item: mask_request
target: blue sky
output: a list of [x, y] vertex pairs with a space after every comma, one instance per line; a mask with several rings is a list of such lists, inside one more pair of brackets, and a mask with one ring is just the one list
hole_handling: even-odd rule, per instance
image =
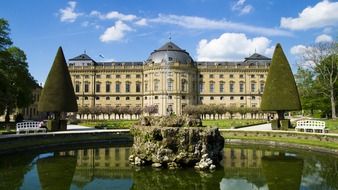
[[[103, 0], [89, 1], [82, 0], [72, 1], [60, 0], [56, 1], [36, 0], [26, 1], [12, 0], [1, 2], [0, 11], [0, 17], [8, 19], [11, 30], [11, 37], [15, 45], [21, 48], [26, 52], [31, 73], [40, 82], [44, 82], [53, 61], [58, 46], [62, 46], [67, 60], [86, 51], [89, 56], [98, 61], [145, 61], [152, 51], [168, 41], [170, 34], [173, 41], [182, 48], [187, 50], [195, 60], [215, 61], [220, 60], [229, 61], [242, 59], [255, 51], [270, 57], [277, 42], [281, 43], [285, 52], [294, 68], [299, 54], [310, 45], [315, 43], [336, 40], [338, 36], [338, 1], [292, 0], [277, 1], [267, 0], [232, 0], [228, 1], [214, 0], [173, 0], [169, 1], [161, 0]], [[100, 53], [104, 58], [100, 57]]]

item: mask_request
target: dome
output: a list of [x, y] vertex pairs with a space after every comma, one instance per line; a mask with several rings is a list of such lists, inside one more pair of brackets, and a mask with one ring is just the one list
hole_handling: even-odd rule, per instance
[[168, 42], [158, 49], [153, 51], [147, 61], [149, 63], [163, 63], [163, 62], [167, 63], [174, 62], [178, 62], [181, 64], [190, 64], [194, 61], [193, 60], [190, 56], [189, 53], [182, 49], [172, 42]]

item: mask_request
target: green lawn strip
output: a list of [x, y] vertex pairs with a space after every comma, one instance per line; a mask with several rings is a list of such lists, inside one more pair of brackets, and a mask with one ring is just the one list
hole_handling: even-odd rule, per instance
[[252, 140], [271, 141], [282, 142], [298, 144], [307, 145], [318, 146], [327, 148], [338, 149], [338, 143], [332, 142], [327, 142], [312, 140], [298, 139], [286, 138], [272, 137], [274, 138], [268, 137], [259, 137], [241, 136], [229, 136], [222, 134], [225, 139], [235, 139]]
[[218, 127], [224, 129], [235, 128], [240, 127], [253, 125], [258, 124], [266, 123], [266, 121], [264, 120], [243, 119], [228, 119], [226, 120], [203, 120], [202, 122], [203, 126], [207, 126]]
[[98, 127], [104, 128], [105, 127], [109, 129], [116, 128], [129, 128], [137, 122], [137, 120], [104, 120], [102, 121], [85, 121], [78, 124], [80, 125], [90, 127], [95, 127], [100, 126]]

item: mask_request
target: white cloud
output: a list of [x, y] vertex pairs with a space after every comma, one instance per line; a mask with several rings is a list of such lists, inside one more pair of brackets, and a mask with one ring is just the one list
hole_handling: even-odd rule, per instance
[[239, 0], [232, 6], [232, 10], [234, 11], [238, 11], [240, 15], [248, 14], [249, 13], [253, 10], [253, 6], [248, 4], [245, 4], [245, 1], [247, 0]]
[[292, 55], [299, 56], [303, 56], [304, 54], [310, 47], [308, 47], [304, 45], [296, 45], [292, 47], [291, 46], [290, 52]]
[[159, 14], [158, 18], [150, 19], [148, 20], [151, 22], [176, 25], [190, 29], [200, 29], [213, 30], [211, 29], [225, 30], [229, 31], [230, 30], [238, 32], [239, 31], [243, 32], [247, 32], [261, 34], [271, 36], [292, 36], [292, 33], [284, 30], [274, 28], [270, 28], [260, 27], [239, 23], [223, 20], [211, 20], [206, 18], [193, 16], [168, 15]]
[[60, 17], [60, 21], [63, 22], [74, 22], [79, 16], [83, 15], [83, 13], [79, 13], [75, 12], [75, 8], [77, 3], [74, 1], [69, 1], [68, 3], [68, 7], [59, 10]]
[[328, 42], [332, 42], [333, 40], [331, 36], [324, 34], [317, 36], [315, 40], [315, 43]]
[[125, 34], [125, 32], [132, 31], [132, 28], [130, 27], [126, 24], [119, 20], [115, 22], [115, 25], [108, 28], [105, 31], [100, 37], [100, 39], [103, 43], [104, 42], [118, 41], [124, 38]]
[[205, 39], [200, 40], [197, 49], [197, 61], [211, 61], [230, 60], [234, 61], [243, 60], [243, 58], [248, 56], [256, 51], [257, 53], [264, 54], [270, 56], [275, 48], [270, 46], [271, 40], [265, 37], [257, 37], [250, 39], [245, 34], [241, 33], [223, 33], [219, 38], [213, 39], [209, 41]]
[[282, 17], [281, 20], [280, 27], [285, 28], [293, 30], [305, 30], [313, 28], [319, 28], [329, 26], [337, 25], [338, 23], [338, 2], [331, 2], [327, 0], [323, 0], [323, 1], [318, 3], [314, 6], [312, 7], [310, 6], [304, 9], [296, 18], [288, 17]]
[[136, 25], [143, 26], [147, 26], [148, 24], [147, 19], [143, 18], [135, 22]]
[[112, 11], [107, 13], [108, 14], [102, 14], [101, 12], [94, 10], [95, 11], [91, 11], [90, 16], [95, 16], [103, 20], [114, 19], [124, 21], [132, 21], [138, 18], [137, 17], [137, 16], [130, 14], [123, 14], [116, 11]]

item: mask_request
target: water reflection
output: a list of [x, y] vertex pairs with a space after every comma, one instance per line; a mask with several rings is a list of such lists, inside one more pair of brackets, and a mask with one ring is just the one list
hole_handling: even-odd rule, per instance
[[234, 189], [238, 190], [245, 189], [338, 189], [338, 162], [337, 157], [296, 151], [289, 151], [285, 154], [285, 149], [278, 150], [274, 149], [239, 147], [225, 147], [224, 152], [224, 158], [221, 163], [222, 167], [212, 173], [201, 173], [191, 169], [167, 170], [157, 170], [150, 168], [137, 169], [130, 166], [128, 160], [131, 149], [127, 147], [104, 147], [100, 148], [85, 148], [78, 150], [55, 152], [44, 154], [32, 154], [8, 155], [0, 157], [0, 189], [85, 189], [183, 189], [220, 189], [227, 190]]

